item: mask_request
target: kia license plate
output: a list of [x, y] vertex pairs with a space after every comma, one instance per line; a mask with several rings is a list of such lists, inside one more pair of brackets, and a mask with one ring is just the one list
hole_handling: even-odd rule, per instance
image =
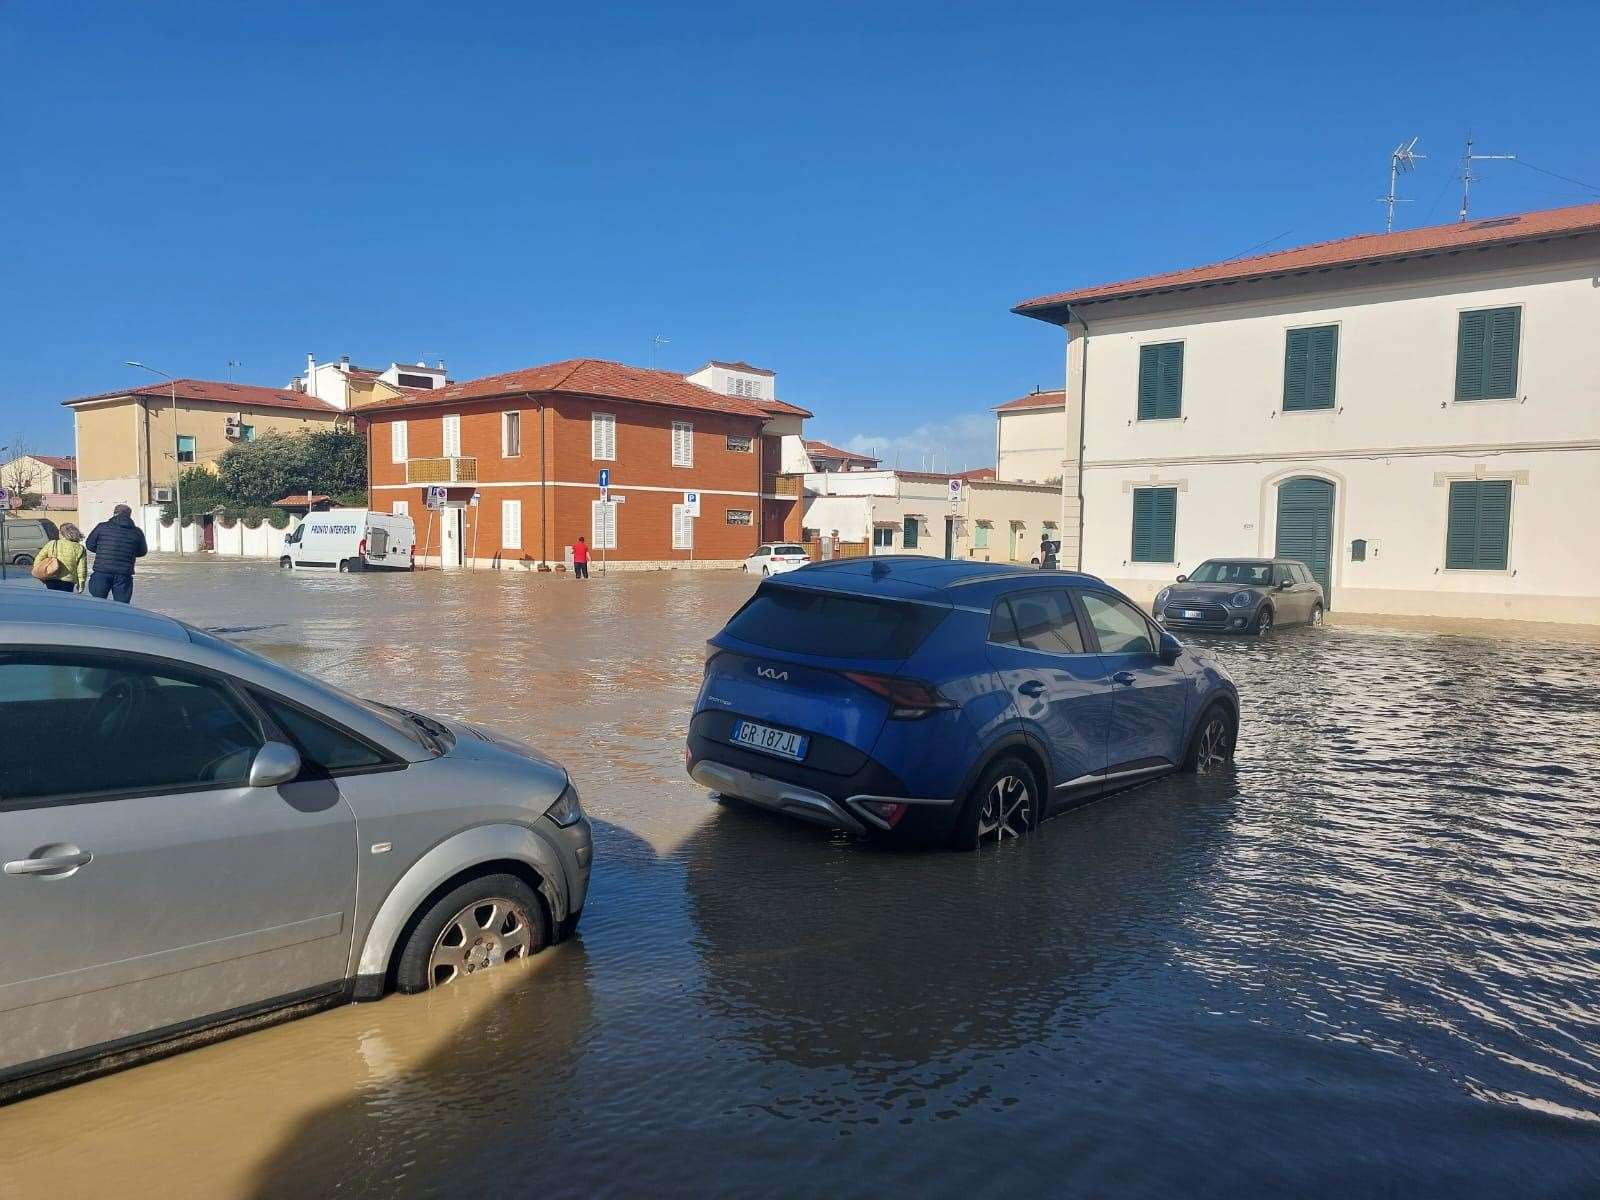
[[732, 734], [732, 741], [736, 744], [764, 753], [794, 761], [800, 761], [804, 758], [808, 741], [807, 736], [742, 720], [735, 723]]

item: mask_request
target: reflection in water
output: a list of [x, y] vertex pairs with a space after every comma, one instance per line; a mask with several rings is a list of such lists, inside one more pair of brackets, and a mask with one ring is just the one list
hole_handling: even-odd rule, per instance
[[1216, 781], [1170, 779], [1052, 820], [1030, 841], [974, 855], [884, 853], [827, 833], [710, 801], [682, 775], [681, 741], [707, 638], [751, 589], [741, 576], [671, 574], [576, 581], [506, 575], [304, 578], [239, 564], [159, 564], [141, 575], [141, 599], [375, 697], [506, 728], [565, 761], [597, 820], [597, 870], [580, 941], [449, 992], [339, 1010], [17, 1105], [0, 1114], [16, 1194], [453, 1194], [1027, 1192], [1171, 1195], [1594, 1194], [1600, 1174], [1600, 843], [1600, 663], [1574, 645], [1339, 627], [1213, 644], [1246, 697], [1237, 772]]

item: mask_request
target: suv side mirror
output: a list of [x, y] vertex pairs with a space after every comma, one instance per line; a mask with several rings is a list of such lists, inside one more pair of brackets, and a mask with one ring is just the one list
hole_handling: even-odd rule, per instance
[[1161, 661], [1169, 665], [1176, 662], [1182, 651], [1182, 644], [1171, 632], [1163, 632], [1158, 647], [1158, 655]]
[[1280, 579], [1277, 584], [1275, 589], [1281, 591], [1286, 590], [1293, 586], [1293, 581], [1288, 579]]
[[299, 775], [302, 764], [300, 755], [294, 747], [282, 742], [268, 741], [257, 752], [251, 764], [248, 779], [249, 787], [272, 787], [291, 781]]
[[1176, 576], [1176, 582], [1180, 583], [1187, 582], [1188, 578], [1187, 574], [1180, 574]]

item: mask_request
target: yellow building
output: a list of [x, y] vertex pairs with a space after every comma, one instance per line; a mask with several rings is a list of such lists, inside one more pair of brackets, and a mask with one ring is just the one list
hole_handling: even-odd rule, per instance
[[271, 432], [290, 433], [352, 421], [350, 412], [300, 391], [217, 381], [179, 379], [64, 401], [74, 414], [80, 523], [86, 529], [109, 516], [118, 502], [135, 509], [168, 501], [177, 471], [192, 466], [212, 467], [226, 448]]

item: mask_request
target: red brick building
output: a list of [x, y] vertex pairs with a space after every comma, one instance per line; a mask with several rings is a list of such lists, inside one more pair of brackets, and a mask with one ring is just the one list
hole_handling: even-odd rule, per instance
[[[793, 406], [712, 391], [675, 373], [578, 358], [456, 384], [439, 390], [382, 401], [362, 409], [368, 428], [371, 508], [411, 514], [428, 557], [441, 557], [447, 566], [470, 560], [501, 566], [561, 563], [580, 535], [615, 564], [732, 563], [751, 554], [762, 539], [799, 535], [799, 502], [772, 470], [779, 429], [805, 412]], [[448, 506], [431, 519], [424, 502], [429, 484], [447, 487]], [[612, 506], [603, 506], [597, 481], [600, 469], [609, 469]], [[700, 493], [700, 516], [689, 521], [683, 492]]]

